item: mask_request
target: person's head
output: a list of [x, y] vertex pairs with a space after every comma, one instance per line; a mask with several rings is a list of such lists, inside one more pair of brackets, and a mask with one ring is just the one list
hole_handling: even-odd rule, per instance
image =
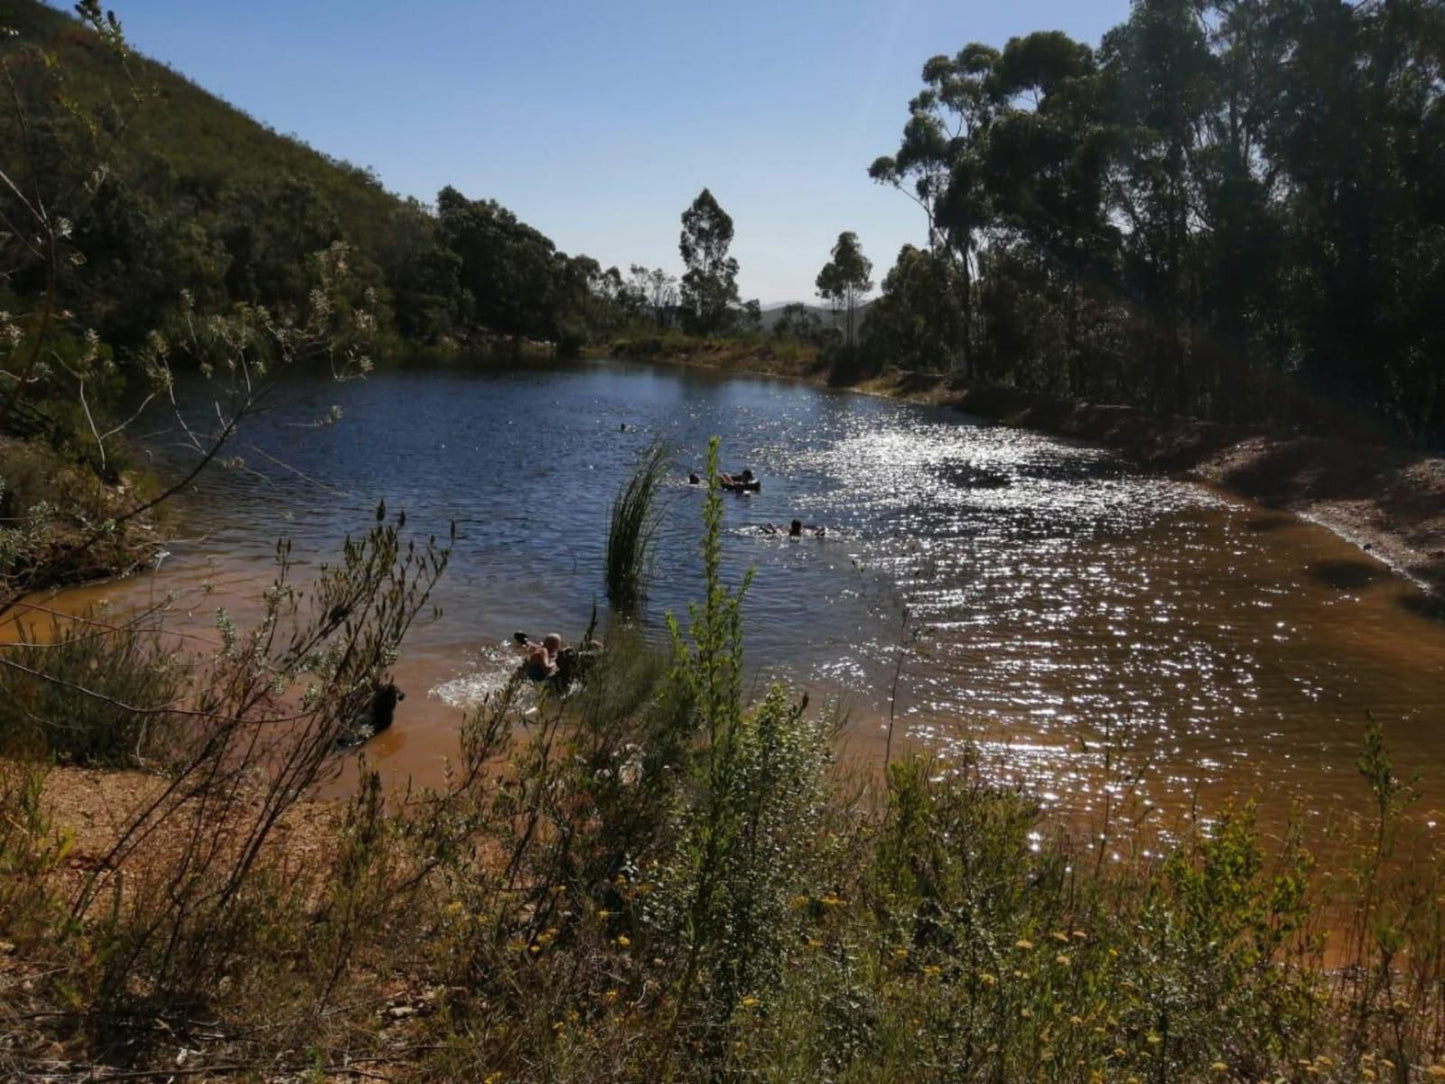
[[753, 474], [750, 469], [745, 468], [741, 473], [741, 478], [745, 481], [751, 481], [753, 478]]
[[801, 535], [802, 527], [801, 521], [798, 519], [793, 519], [790, 524], [789, 531], [790, 536], [796, 537]]
[[700, 483], [700, 477], [695, 473], [691, 473], [689, 476], [689, 484], [695, 485]]
[[562, 645], [562, 640], [559, 634], [555, 633], [551, 633], [544, 638], [543, 645], [549, 653], [554, 654], [560, 650]]

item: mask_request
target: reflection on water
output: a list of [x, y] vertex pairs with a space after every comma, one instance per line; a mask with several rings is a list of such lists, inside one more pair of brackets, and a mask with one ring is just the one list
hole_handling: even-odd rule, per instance
[[[970, 743], [992, 771], [1028, 783], [1048, 800], [1081, 814], [1098, 811], [1104, 792], [1181, 809], [1202, 794], [1302, 795], [1314, 810], [1357, 801], [1354, 752], [1367, 709], [1383, 720], [1400, 763], [1423, 769], [1430, 800], [1444, 796], [1436, 768], [1445, 749], [1445, 628], [1418, 593], [1324, 530], [1190, 485], [1134, 474], [1108, 453], [927, 409], [778, 382], [593, 362], [482, 373], [384, 372], [354, 385], [303, 384], [239, 439], [248, 469], [214, 473], [188, 505], [187, 528], [198, 540], [177, 543], [159, 575], [71, 595], [68, 604], [103, 596], [129, 603], [208, 583], [208, 595], [187, 598], [198, 635], [218, 604], [247, 614], [242, 598], [268, 577], [275, 535], [290, 534], [303, 561], [324, 560], [347, 531], [365, 528], [378, 499], [407, 510], [411, 528], [440, 536], [455, 519], [459, 541], [438, 597], [445, 616], [414, 631], [397, 676], [413, 692], [377, 751], [384, 769], [433, 779], [454, 745], [459, 709], [497, 686], [516, 663], [511, 632], [580, 634], [598, 600], [608, 504], [642, 447], [660, 437], [678, 449], [678, 470], [661, 528], [651, 613], [682, 612], [698, 592], [699, 491], [684, 480], [702, 465], [708, 435], [722, 435], [725, 468], [750, 467], [764, 479], [762, 493], [728, 499], [725, 574], [758, 573], [745, 607], [749, 662], [759, 673], [850, 696], [854, 721], [850, 749], [880, 751], [898, 650], [906, 651], [895, 710], [908, 736], [950, 752]], [[797, 518], [829, 526], [827, 539], [779, 539], [756, 528]], [[335, 401], [346, 419], [333, 429], [304, 427]]]

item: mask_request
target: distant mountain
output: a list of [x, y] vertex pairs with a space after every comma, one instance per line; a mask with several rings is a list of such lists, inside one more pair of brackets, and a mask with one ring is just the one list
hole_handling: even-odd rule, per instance
[[[781, 317], [784, 309], [794, 302], [780, 302], [762, 308], [762, 325], [765, 330], [771, 330]], [[802, 303], [807, 311], [816, 316], [824, 327], [834, 327], [834, 313], [830, 306], [813, 303]], [[863, 315], [872, 302], [868, 301], [859, 304], [855, 311], [855, 322], [860, 323]], [[846, 315], [840, 310], [837, 315], [837, 327], [842, 328]]]

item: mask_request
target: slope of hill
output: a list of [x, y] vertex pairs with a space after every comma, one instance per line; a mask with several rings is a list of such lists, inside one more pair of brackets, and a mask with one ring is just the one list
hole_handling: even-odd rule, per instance
[[[132, 52], [124, 63], [67, 13], [34, 0], [9, 0], [0, 11], [0, 24], [8, 24], [18, 34], [0, 45], [0, 55], [11, 55], [30, 43], [54, 52], [75, 100], [133, 116], [119, 150], [128, 180], [137, 181], [161, 159], [171, 176], [169, 180], [180, 187], [214, 193], [227, 186], [261, 181], [279, 171], [307, 179], [335, 210], [347, 235], [359, 241], [375, 240], [376, 226], [403, 205], [402, 199], [384, 190], [376, 175], [311, 148], [294, 137], [279, 134], [163, 64]], [[144, 99], [137, 107], [129, 101], [128, 83]], [[8, 112], [0, 124], [14, 123]]]
[[[840, 310], [836, 315], [831, 307], [807, 302], [781, 302], [762, 308], [762, 325], [764, 330], [771, 330], [784, 316], [784, 311], [800, 305], [807, 314], [816, 319], [823, 328], [831, 328], [835, 326], [842, 328], [844, 316]], [[855, 321], [860, 326], [863, 318], [872, 303], [872, 300], [860, 302], [855, 308]]]
[[[387, 192], [374, 174], [273, 131], [161, 64], [120, 48], [75, 18], [35, 0], [4, 0], [0, 15], [0, 57], [17, 93], [0, 105], [0, 169], [34, 190], [23, 198], [0, 185], [0, 210], [10, 222], [26, 219], [27, 201], [72, 224], [73, 256], [59, 270], [59, 291], [76, 316], [75, 333], [91, 328], [121, 352], [137, 347], [187, 293], [204, 310], [241, 302], [268, 306], [285, 315], [303, 309], [319, 279], [314, 254], [342, 241], [354, 250], [347, 262], [358, 302], [364, 293], [377, 315], [383, 343], [433, 346], [489, 340], [493, 334], [577, 342], [618, 317], [593, 297], [600, 270], [594, 260], [562, 254], [549, 239], [495, 203], [445, 189], [435, 210]], [[13, 232], [0, 235], [0, 310], [44, 292], [49, 271]]]

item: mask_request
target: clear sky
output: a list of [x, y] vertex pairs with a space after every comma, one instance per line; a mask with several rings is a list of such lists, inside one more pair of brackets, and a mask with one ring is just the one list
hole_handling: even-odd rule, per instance
[[494, 197], [570, 253], [587, 253], [606, 265], [640, 263], [679, 271], [679, 214], [705, 185], [734, 218], [741, 294], [767, 303], [813, 299], [813, 280], [840, 230], [855, 230], [880, 279], [904, 242], [921, 240], [922, 214], [903, 194], [871, 183], [865, 170], [876, 156], [893, 152], [925, 59], [977, 40], [1000, 46], [1011, 36], [1055, 28], [1091, 43], [1127, 16], [1128, 0], [812, 0], [801, 2], [658, 0], [467, 2], [463, 0], [112, 0], [133, 44], [281, 132], [295, 133], [320, 150], [377, 170], [388, 189], [429, 201], [447, 183], [473, 198]]

